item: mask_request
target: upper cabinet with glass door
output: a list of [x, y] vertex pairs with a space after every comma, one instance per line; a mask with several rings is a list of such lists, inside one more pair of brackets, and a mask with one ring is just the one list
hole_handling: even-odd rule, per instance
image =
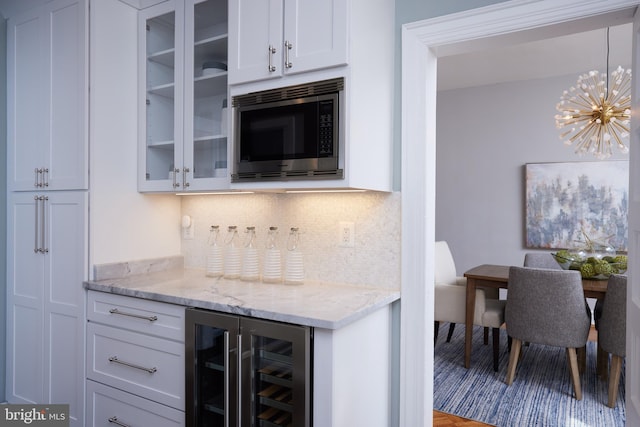
[[227, 100], [227, 0], [172, 0], [141, 11], [139, 19], [140, 93], [139, 180], [139, 190], [145, 192], [179, 192], [193, 190], [223, 189], [228, 187], [227, 168], [226, 106]]

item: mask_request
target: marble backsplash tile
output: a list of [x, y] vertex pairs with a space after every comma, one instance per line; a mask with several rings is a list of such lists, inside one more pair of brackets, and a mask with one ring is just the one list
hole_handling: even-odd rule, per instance
[[[278, 245], [282, 251], [283, 259], [286, 255], [286, 243], [290, 227], [298, 227], [301, 233], [300, 248], [304, 257], [305, 279], [363, 285], [394, 289], [400, 288], [401, 250], [401, 193], [390, 193], [365, 192], [361, 193], [260, 194], [200, 196], [184, 197], [182, 201], [182, 215], [191, 215], [195, 229], [195, 238], [190, 240], [182, 240], [182, 252], [185, 268], [206, 268], [206, 253], [210, 225], [220, 226], [220, 241], [225, 239], [228, 225], [238, 226], [240, 238], [244, 239], [246, 226], [256, 226], [256, 244], [260, 251], [260, 260], [264, 260], [264, 248], [269, 226], [279, 227]], [[352, 249], [338, 246], [340, 221], [354, 222], [355, 228], [355, 244]]]

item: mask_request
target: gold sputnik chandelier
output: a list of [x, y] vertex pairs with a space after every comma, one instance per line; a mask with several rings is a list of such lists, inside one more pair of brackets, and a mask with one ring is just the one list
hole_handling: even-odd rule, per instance
[[629, 126], [631, 99], [631, 69], [625, 70], [620, 66], [609, 75], [609, 30], [607, 27], [607, 72], [603, 73], [592, 71], [579, 76], [576, 86], [564, 91], [556, 108], [560, 113], [555, 116], [557, 129], [562, 129], [560, 139], [564, 140], [565, 145], [575, 145], [575, 152], [580, 155], [590, 153], [599, 159], [606, 159], [612, 155], [612, 145], [616, 145], [622, 153], [628, 153]]

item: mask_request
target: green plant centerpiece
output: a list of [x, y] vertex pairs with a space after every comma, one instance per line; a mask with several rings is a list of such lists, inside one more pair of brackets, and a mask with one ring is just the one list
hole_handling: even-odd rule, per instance
[[564, 249], [552, 254], [560, 266], [566, 270], [579, 270], [583, 279], [604, 280], [608, 279], [611, 274], [622, 274], [626, 272], [627, 268], [627, 255], [617, 254], [614, 248], [607, 244], [590, 239], [588, 235], [582, 230], [585, 241], [581, 249], [574, 250]]
[[572, 251], [564, 249], [552, 254], [554, 258], [563, 269], [568, 270], [579, 270], [583, 279], [605, 280], [612, 274], [621, 274], [626, 272], [627, 268], [627, 256], [613, 253], [601, 252]]

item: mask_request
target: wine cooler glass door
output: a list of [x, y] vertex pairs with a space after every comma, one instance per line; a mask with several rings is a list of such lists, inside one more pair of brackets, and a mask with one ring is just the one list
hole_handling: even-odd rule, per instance
[[241, 388], [251, 391], [251, 397], [242, 401], [242, 426], [263, 426], [267, 427], [286, 426], [308, 426], [310, 417], [310, 329], [304, 327], [243, 319], [241, 331], [242, 335], [242, 375]]
[[214, 314], [205, 311], [187, 310], [186, 362], [187, 366], [187, 401], [192, 405], [187, 408], [187, 425], [202, 427], [225, 427], [236, 426], [237, 402], [237, 380], [238, 318], [234, 317]]

